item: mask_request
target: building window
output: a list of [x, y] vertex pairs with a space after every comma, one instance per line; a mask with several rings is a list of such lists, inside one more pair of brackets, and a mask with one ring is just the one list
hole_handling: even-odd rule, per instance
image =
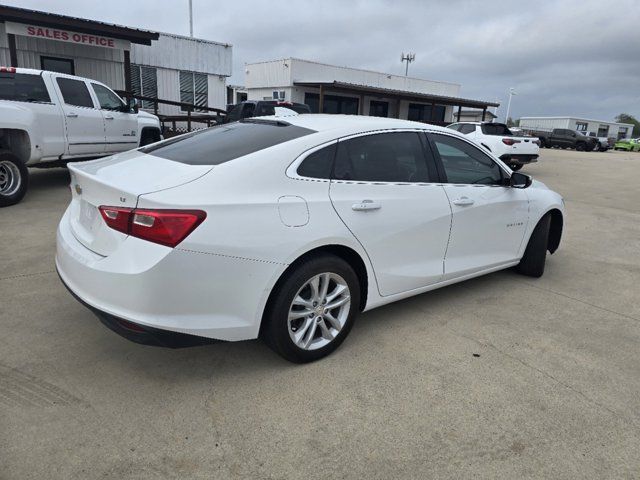
[[433, 116], [432, 113], [432, 105], [411, 103], [409, 105], [407, 120], [423, 122], [444, 122], [446, 106], [441, 105], [434, 105]]
[[[180, 102], [194, 105], [197, 107], [208, 107], [208, 79], [206, 74], [203, 74], [191, 72], [180, 71]], [[181, 111], [187, 111], [187, 108], [181, 107]], [[202, 109], [194, 108], [196, 110], [205, 111]]]
[[51, 71], [64, 74], [75, 75], [74, 61], [71, 59], [60, 58], [44, 56], [40, 56], [41, 69], [44, 70]]
[[576, 130], [579, 131], [583, 132], [587, 131], [588, 127], [588, 124], [583, 122], [576, 122]]
[[370, 101], [370, 106], [369, 115], [371, 116], [384, 117], [388, 117], [388, 111], [389, 103], [382, 101], [375, 101]]
[[608, 137], [609, 127], [608, 125], [599, 125], [597, 136], [600, 137]]
[[[329, 95], [324, 95], [323, 100], [323, 113], [338, 114], [345, 114], [358, 115], [359, 99], [354, 97], [348, 97]], [[310, 108], [312, 113], [319, 113], [319, 94], [306, 92], [305, 95], [305, 102]]]
[[272, 99], [275, 100], [285, 100], [285, 91], [273, 91], [272, 94]]
[[[154, 98], [157, 98], [157, 72], [155, 68], [148, 67], [132, 64], [131, 67], [131, 80], [134, 96], [142, 96]], [[142, 108], [149, 109], [154, 108], [154, 103], [144, 99], [141, 103]]]
[[623, 139], [627, 137], [628, 128], [626, 127], [619, 127], [617, 138], [619, 140]]

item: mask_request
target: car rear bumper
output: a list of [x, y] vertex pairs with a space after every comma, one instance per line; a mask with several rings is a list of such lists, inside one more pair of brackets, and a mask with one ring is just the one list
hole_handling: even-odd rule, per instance
[[535, 154], [527, 154], [519, 155], [509, 154], [505, 154], [499, 157], [504, 162], [510, 164], [525, 164], [537, 162], [539, 155]]
[[257, 338], [263, 310], [271, 287], [285, 266], [272, 262], [262, 262], [177, 248], [173, 249], [130, 237], [123, 241], [112, 255], [103, 257], [86, 248], [76, 239], [71, 230], [67, 211], [61, 220], [57, 233], [56, 267], [61, 280], [77, 299], [92, 309], [109, 328], [139, 343], [147, 343], [147, 337], [154, 337], [153, 344], [168, 343], [159, 330], [211, 339], [234, 341]]

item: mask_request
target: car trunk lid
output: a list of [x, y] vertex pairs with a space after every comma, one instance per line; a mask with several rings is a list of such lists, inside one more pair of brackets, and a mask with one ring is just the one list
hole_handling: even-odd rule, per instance
[[70, 164], [72, 201], [70, 207], [70, 219], [71, 229], [76, 239], [86, 247], [99, 255], [107, 256], [114, 252], [118, 245], [127, 238], [127, 234], [108, 228], [99, 211], [99, 206], [109, 206], [135, 208], [140, 195], [175, 187], [193, 181], [210, 171], [213, 167], [209, 165], [190, 165], [152, 156], [135, 150], [129, 152], [86, 163]]

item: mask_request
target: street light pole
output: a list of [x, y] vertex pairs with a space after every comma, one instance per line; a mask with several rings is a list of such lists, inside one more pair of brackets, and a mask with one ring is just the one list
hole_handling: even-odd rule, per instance
[[188, 4], [189, 8], [189, 23], [190, 37], [193, 37], [193, 11], [192, 0], [189, 0]]
[[509, 96], [507, 110], [505, 120], [505, 124], [507, 123], [509, 118], [510, 112], [510, 111], [512, 96], [517, 94], [512, 86], [509, 90]]

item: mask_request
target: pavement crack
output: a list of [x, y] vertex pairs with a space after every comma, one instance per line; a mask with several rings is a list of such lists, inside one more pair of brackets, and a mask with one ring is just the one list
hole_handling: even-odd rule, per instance
[[13, 279], [30, 277], [35, 276], [44, 275], [48, 274], [55, 273], [55, 270], [50, 270], [48, 271], [38, 272], [32, 273], [15, 275], [4, 277], [0, 277], [0, 280], [9, 280]]
[[636, 322], [640, 322], [640, 319], [636, 318], [632, 316], [603, 307], [569, 295], [546, 288], [537, 286], [530, 283], [524, 280], [514, 279], [517, 282], [530, 287], [536, 289], [550, 293], [568, 299], [587, 305], [600, 310], [606, 312], [617, 315]]

